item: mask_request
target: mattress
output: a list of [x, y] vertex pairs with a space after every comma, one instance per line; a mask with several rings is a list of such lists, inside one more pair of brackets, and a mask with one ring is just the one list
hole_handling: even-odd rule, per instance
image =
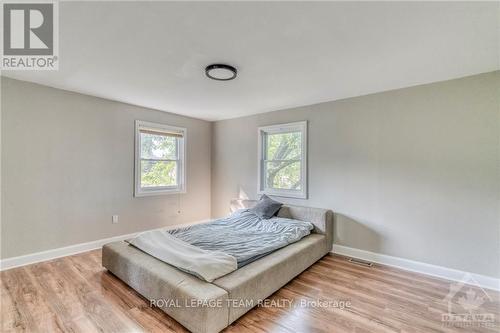
[[236, 258], [238, 269], [276, 250], [298, 241], [304, 237], [310, 234], [314, 227], [312, 223], [286, 218], [278, 217], [274, 217], [270, 219], [262, 219], [247, 210], [240, 210], [227, 217], [213, 221], [209, 223], [195, 225], [167, 231], [173, 236], [189, 244], [207, 251], [222, 252]]

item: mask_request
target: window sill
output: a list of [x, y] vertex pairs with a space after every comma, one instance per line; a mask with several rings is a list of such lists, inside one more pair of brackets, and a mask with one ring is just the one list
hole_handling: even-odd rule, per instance
[[307, 193], [303, 192], [294, 191], [290, 191], [282, 190], [284, 191], [276, 190], [262, 190], [257, 193], [260, 195], [265, 194], [271, 196], [280, 197], [291, 198], [304, 199], [308, 199], [308, 197]]
[[162, 195], [181, 194], [186, 193], [185, 189], [174, 188], [176, 189], [146, 190], [138, 190], [134, 193], [134, 197], [159, 196]]

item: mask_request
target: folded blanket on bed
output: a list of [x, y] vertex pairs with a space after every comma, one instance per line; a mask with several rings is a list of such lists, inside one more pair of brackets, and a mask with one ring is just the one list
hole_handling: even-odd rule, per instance
[[237, 269], [237, 261], [235, 257], [218, 251], [209, 251], [201, 249], [173, 236], [165, 230], [154, 230], [139, 234], [138, 236], [129, 241], [129, 243], [152, 256], [169, 264], [183, 271], [194, 275], [206, 281], [210, 282]]

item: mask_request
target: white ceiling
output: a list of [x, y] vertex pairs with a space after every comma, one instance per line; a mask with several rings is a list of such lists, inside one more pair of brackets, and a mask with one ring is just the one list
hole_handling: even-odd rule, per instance
[[[499, 34], [499, 2], [476, 3], [432, 2], [314, 2], [197, 2], [60, 2], [60, 71], [29, 71], [3, 72], [2, 75], [55, 87], [208, 120], [218, 120], [399, 88], [471, 75], [500, 69], [499, 58], [500, 39]], [[211, 81], [204, 76], [204, 66], [219, 62], [237, 66], [239, 74], [236, 80], [227, 82]]]

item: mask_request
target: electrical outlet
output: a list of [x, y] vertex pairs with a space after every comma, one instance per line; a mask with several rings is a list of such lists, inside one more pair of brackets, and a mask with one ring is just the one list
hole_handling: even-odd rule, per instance
[[113, 215], [112, 218], [112, 222], [113, 224], [117, 224], [119, 220], [119, 216], [117, 215]]

